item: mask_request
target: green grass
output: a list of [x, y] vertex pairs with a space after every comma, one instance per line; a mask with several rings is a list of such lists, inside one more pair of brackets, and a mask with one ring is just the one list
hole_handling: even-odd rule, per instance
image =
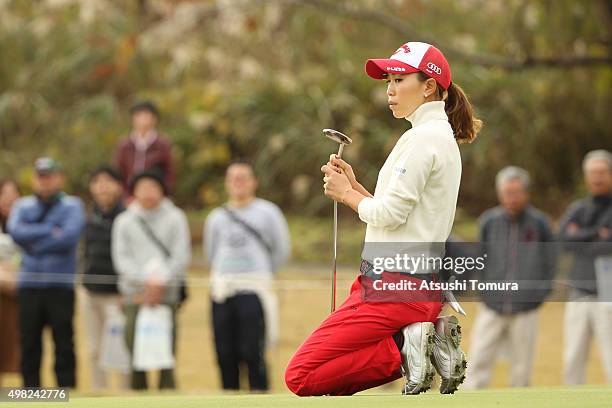
[[[312, 407], [347, 408], [397, 408], [401, 407], [420, 408], [445, 408], [460, 407], [473, 408], [504, 407], [571, 408], [612, 407], [612, 386], [577, 386], [575, 387], [560, 387], [499, 389], [476, 391], [463, 391], [453, 395], [441, 395], [431, 391], [418, 396], [404, 396], [393, 394], [379, 394], [367, 393], [349, 397], [320, 397], [300, 398], [288, 394], [256, 395], [165, 395], [114, 397], [75, 397], [67, 404], [62, 405], [71, 408], [149, 408], [172, 407], [188, 408], [215, 407], [231, 408], [235, 407], [258, 408]], [[19, 407], [37, 406], [41, 404], [20, 403]]]

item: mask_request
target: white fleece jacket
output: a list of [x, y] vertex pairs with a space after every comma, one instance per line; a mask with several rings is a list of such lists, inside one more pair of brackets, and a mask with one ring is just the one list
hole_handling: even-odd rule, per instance
[[[163, 303], [168, 304], [176, 304], [179, 299], [179, 292], [180, 284], [184, 278], [191, 259], [191, 246], [189, 229], [187, 219], [183, 211], [166, 198], [162, 202], [159, 207], [153, 210], [146, 210], [134, 202], [122, 213], [115, 220], [112, 230], [112, 255], [113, 263], [119, 275], [119, 289], [127, 303], [132, 303], [135, 295], [142, 293], [150, 273], [147, 269], [155, 264], [166, 280], [167, 285]], [[171, 254], [167, 258], [164, 253], [147, 234], [138, 218], [144, 219], [155, 235]]]
[[373, 198], [366, 198], [361, 201], [358, 208], [359, 218], [367, 224], [365, 242], [444, 242], [448, 238], [453, 224], [461, 175], [461, 160], [458, 146], [444, 109], [444, 101], [424, 103], [405, 119], [411, 122], [413, 127], [402, 135], [389, 155], [379, 173]]

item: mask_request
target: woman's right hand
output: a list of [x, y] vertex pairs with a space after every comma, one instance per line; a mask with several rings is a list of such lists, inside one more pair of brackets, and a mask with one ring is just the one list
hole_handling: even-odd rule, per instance
[[143, 300], [146, 305], [155, 306], [161, 303], [165, 294], [166, 288], [164, 284], [160, 281], [156, 279], [149, 279], [145, 284], [144, 298]]
[[340, 158], [338, 158], [336, 154], [331, 154], [328, 164], [337, 169], [340, 169], [342, 173], [346, 175], [353, 189], [357, 189], [361, 185], [357, 182], [355, 174], [350, 164], [349, 164]]

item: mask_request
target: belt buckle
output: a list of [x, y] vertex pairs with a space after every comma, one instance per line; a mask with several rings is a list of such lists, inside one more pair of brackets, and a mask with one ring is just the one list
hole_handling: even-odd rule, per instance
[[362, 275], [367, 275], [370, 270], [371, 263], [364, 259], [362, 259], [360, 266], [360, 271]]
[[374, 267], [372, 263], [364, 259], [363, 259], [360, 266], [360, 271], [363, 276], [373, 278], [373, 275]]

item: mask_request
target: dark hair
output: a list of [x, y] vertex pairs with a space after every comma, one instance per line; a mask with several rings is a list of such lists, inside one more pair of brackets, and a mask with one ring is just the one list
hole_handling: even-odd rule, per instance
[[147, 111], [151, 113], [159, 120], [160, 115], [159, 111], [156, 105], [153, 101], [147, 100], [139, 100], [133, 104], [130, 108], [130, 114], [133, 115], [138, 112], [143, 111]]
[[165, 181], [163, 173], [160, 169], [156, 168], [151, 168], [153, 169], [146, 170], [135, 175], [132, 179], [130, 183], [130, 190], [133, 195], [137, 183], [143, 179], [148, 179], [157, 182], [160, 186], [163, 192], [164, 196], [167, 196], [169, 192]]
[[239, 158], [231, 161], [227, 168], [228, 170], [231, 166], [236, 165], [241, 165], [248, 166], [251, 170], [254, 176], [256, 177], [255, 170], [253, 163], [249, 160], [245, 158]]
[[118, 170], [117, 170], [113, 167], [109, 165], [102, 165], [98, 167], [92, 172], [92, 173], [90, 177], [90, 182], [94, 182], [93, 181], [97, 176], [101, 174], [105, 174], [107, 175], [116, 181], [120, 183], [122, 183], [122, 179], [121, 175]]
[[[2, 194], [2, 190], [4, 189], [6, 185], [12, 184], [16, 189], [19, 194], [20, 195], [21, 195], [21, 191], [16, 181], [11, 179], [3, 179], [1, 180], [0, 181], [0, 195]], [[6, 232], [6, 225], [8, 221], [8, 218], [6, 217], [1, 213], [0, 214], [0, 225], [2, 229], [2, 231]]]
[[[445, 101], [445, 110], [452, 128], [454, 132], [457, 143], [471, 143], [477, 136], [483, 125], [482, 121], [475, 116], [474, 109], [467, 96], [460, 86], [452, 82], [446, 92], [438, 83], [437, 90], [437, 95], [439, 99]], [[423, 82], [430, 78], [425, 73], [419, 72], [419, 80]], [[446, 99], [444, 98], [447, 91]]]

